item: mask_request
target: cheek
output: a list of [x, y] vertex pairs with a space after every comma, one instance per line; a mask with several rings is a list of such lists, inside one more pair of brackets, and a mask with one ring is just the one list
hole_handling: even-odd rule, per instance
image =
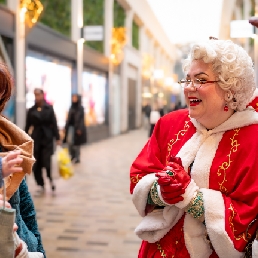
[[185, 100], [188, 101], [188, 96], [187, 98], [188, 94], [188, 90], [187, 89], [183, 89], [184, 93]]
[[225, 100], [224, 102], [223, 96], [222, 96], [216, 92], [210, 92], [206, 93], [200, 94], [201, 99], [202, 99], [204, 104], [208, 109], [213, 110], [217, 110], [221, 107], [225, 105]]

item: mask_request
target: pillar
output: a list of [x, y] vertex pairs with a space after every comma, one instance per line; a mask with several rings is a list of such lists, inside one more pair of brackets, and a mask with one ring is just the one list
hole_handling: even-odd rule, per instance
[[25, 129], [26, 111], [26, 98], [25, 91], [26, 93], [25, 78], [25, 66], [26, 68], [25, 59], [25, 11], [20, 9], [20, 0], [8, 0], [7, 3], [8, 8], [12, 10], [16, 14], [15, 19], [15, 23], [14, 54], [14, 71], [16, 95], [16, 113], [15, 115], [16, 119], [16, 123], [21, 129]]
[[83, 84], [82, 86], [83, 80], [83, 60], [84, 40], [81, 36], [81, 30], [83, 27], [83, 0], [72, 0], [71, 3], [71, 35], [72, 41], [76, 42], [77, 44], [77, 64], [76, 75], [77, 81], [76, 79], [77, 85], [77, 90], [79, 94], [82, 94]]
[[124, 50], [124, 58], [121, 64], [121, 115], [121, 132], [126, 132], [128, 129], [128, 118], [129, 114], [128, 105], [128, 72], [127, 47], [131, 48], [132, 46], [132, 29], [133, 17], [134, 13], [133, 10], [128, 10], [127, 9], [126, 14], [125, 24], [127, 41]]
[[108, 116], [109, 128], [110, 136], [114, 134], [114, 104], [113, 97], [114, 99], [113, 93], [113, 89], [112, 85], [113, 78], [112, 76], [114, 68], [113, 66], [110, 58], [111, 54], [111, 41], [112, 37], [113, 19], [113, 12], [114, 0], [105, 0], [104, 11], [104, 33], [105, 37], [103, 42], [104, 46], [104, 52], [105, 56], [109, 58], [109, 62], [108, 81]]

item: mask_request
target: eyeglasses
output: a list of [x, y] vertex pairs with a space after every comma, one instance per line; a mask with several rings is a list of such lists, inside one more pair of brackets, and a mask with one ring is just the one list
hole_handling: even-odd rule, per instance
[[196, 89], [200, 89], [198, 88], [202, 87], [202, 85], [209, 83], [214, 83], [219, 81], [209, 81], [202, 79], [197, 79], [197, 78], [193, 80], [189, 80], [183, 79], [178, 82], [183, 88], [184, 88], [188, 87], [192, 82], [192, 86]]

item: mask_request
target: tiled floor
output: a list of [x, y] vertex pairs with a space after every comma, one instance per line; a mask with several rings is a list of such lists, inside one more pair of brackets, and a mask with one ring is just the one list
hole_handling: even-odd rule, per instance
[[147, 132], [143, 130], [138, 130], [132, 132], [89, 145], [83, 148], [82, 152], [81, 163], [75, 166], [75, 176], [67, 181], [56, 176], [57, 193], [53, 196], [47, 183], [47, 192], [41, 196], [37, 194], [33, 177], [28, 177], [28, 185], [34, 200], [38, 216], [38, 222], [47, 254], [47, 258], [61, 258], [66, 257], [79, 258], [136, 258], [140, 244], [140, 240], [135, 236], [134, 231], [135, 226], [140, 222], [140, 218], [137, 213], [131, 201], [131, 197], [129, 193], [129, 171], [130, 165], [147, 140]]

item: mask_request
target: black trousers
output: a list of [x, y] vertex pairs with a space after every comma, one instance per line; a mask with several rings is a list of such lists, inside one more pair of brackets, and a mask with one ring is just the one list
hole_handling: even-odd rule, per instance
[[44, 146], [40, 146], [40, 148], [37, 148], [37, 150], [34, 149], [34, 156], [36, 160], [36, 161], [33, 168], [34, 176], [36, 183], [40, 186], [44, 186], [43, 172], [43, 168], [47, 169], [46, 170], [47, 176], [52, 183], [51, 163], [51, 161], [52, 151], [48, 148]]
[[72, 160], [75, 159], [80, 160], [80, 146], [78, 145], [70, 145], [69, 143], [69, 152]]
[[155, 124], [150, 124], [149, 136], [150, 138], [154, 130]]

